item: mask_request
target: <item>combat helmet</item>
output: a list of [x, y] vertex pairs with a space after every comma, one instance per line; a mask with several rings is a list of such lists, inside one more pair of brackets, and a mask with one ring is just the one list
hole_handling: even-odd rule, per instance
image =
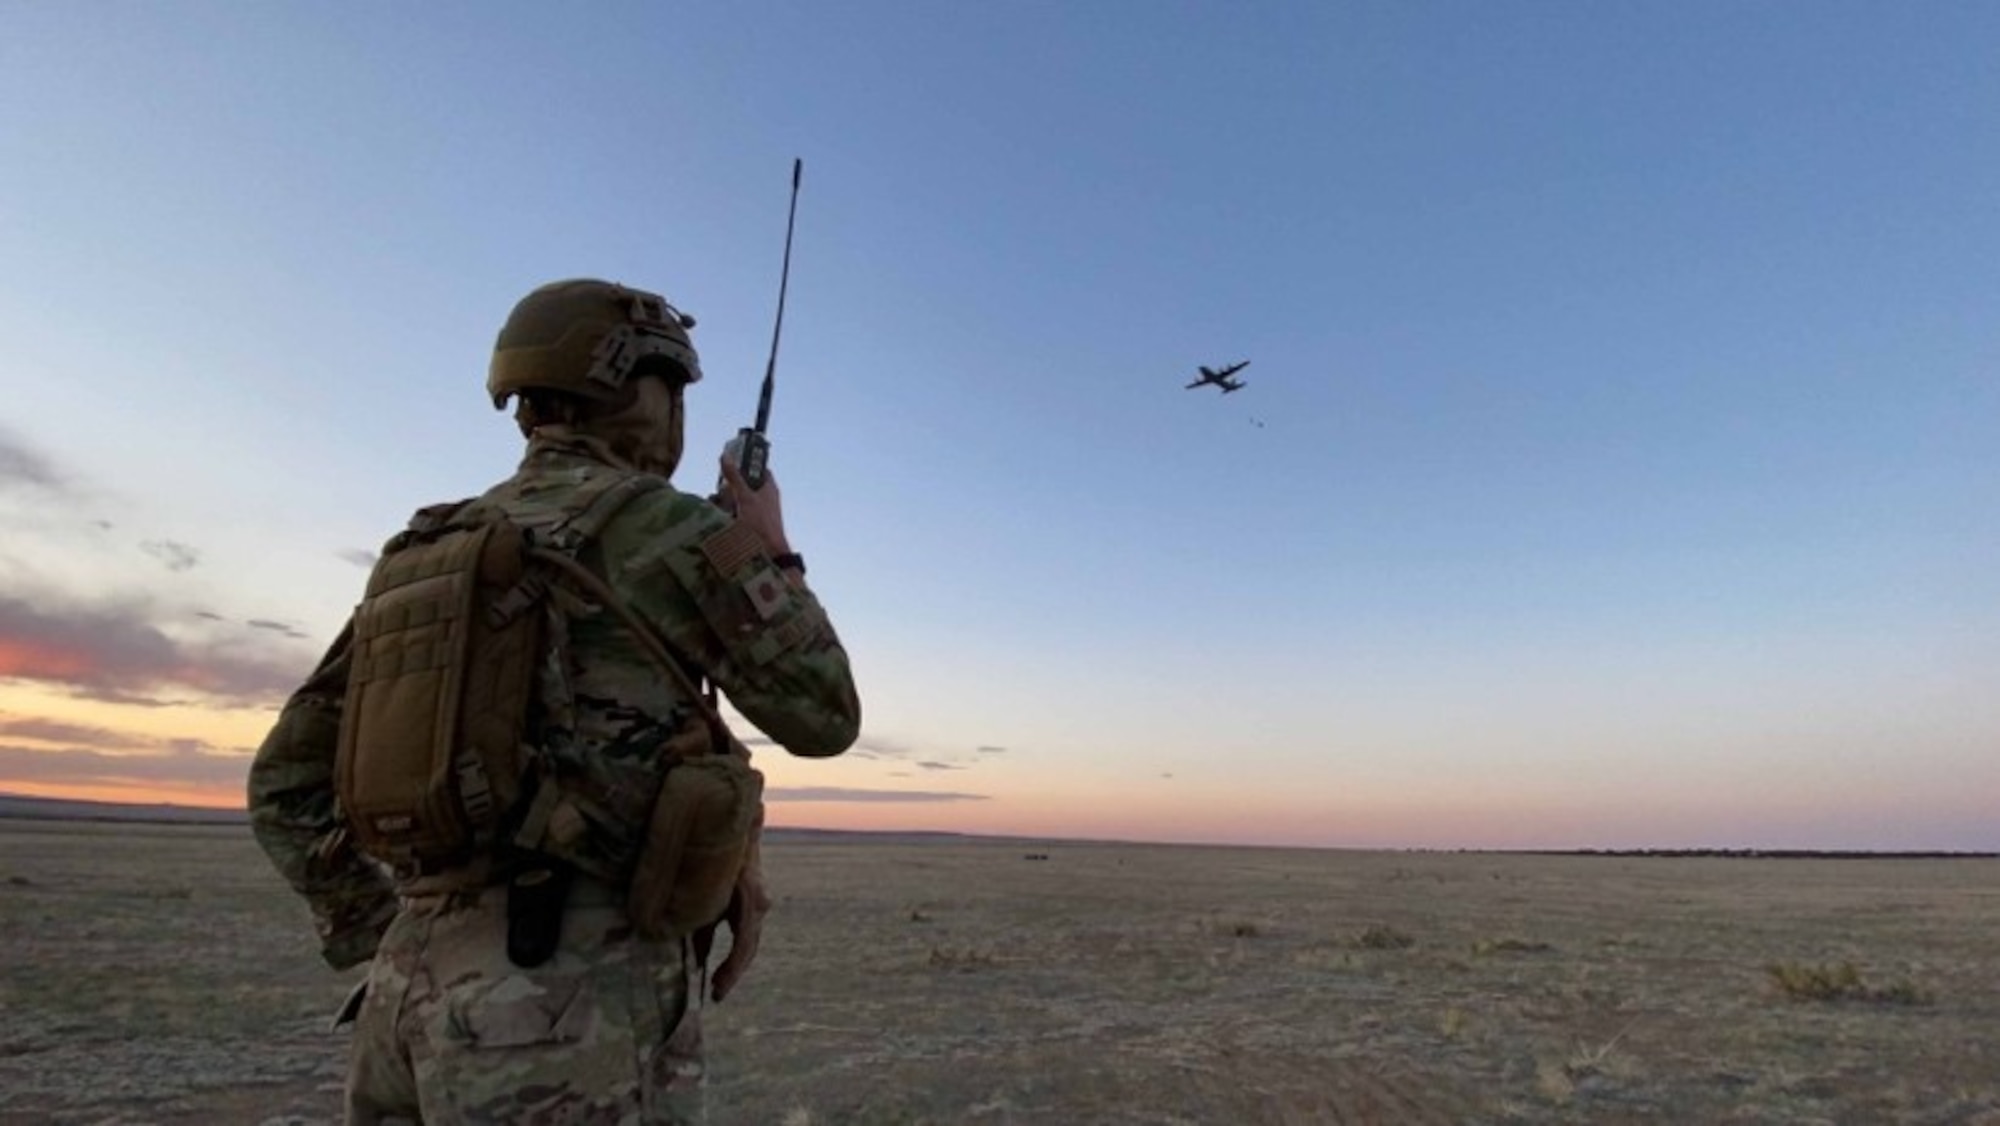
[[690, 384], [701, 379], [698, 357], [687, 332], [696, 322], [660, 296], [606, 281], [580, 279], [550, 283], [534, 290], [517, 303], [498, 334], [486, 386], [496, 408], [503, 408], [508, 397], [534, 388], [561, 391], [599, 401], [621, 399], [628, 377], [656, 370], [659, 356], [672, 363]]

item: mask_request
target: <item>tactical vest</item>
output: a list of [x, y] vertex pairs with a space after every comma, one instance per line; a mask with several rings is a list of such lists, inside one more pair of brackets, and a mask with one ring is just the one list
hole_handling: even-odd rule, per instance
[[613, 476], [580, 492], [574, 504], [538, 528], [501, 516], [461, 520], [471, 501], [420, 509], [406, 529], [386, 544], [354, 615], [353, 648], [335, 764], [335, 789], [357, 847], [404, 875], [426, 874], [491, 856], [503, 845], [536, 848], [556, 795], [529, 730], [539, 668], [548, 657], [549, 591], [560, 562], [573, 562], [626, 502], [664, 483], [654, 476]]

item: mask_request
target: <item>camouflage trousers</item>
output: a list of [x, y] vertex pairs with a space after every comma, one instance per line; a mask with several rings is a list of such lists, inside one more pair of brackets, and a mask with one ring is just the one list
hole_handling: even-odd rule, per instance
[[347, 1089], [347, 1122], [352, 1126], [411, 1122], [434, 1126], [501, 1124], [584, 1126], [686, 1126], [705, 1122], [700, 1011], [704, 982], [685, 941], [649, 942], [632, 935], [622, 904], [604, 886], [579, 880], [563, 919], [560, 946], [552, 959], [530, 970], [515, 966], [506, 958], [506, 889], [501, 887], [407, 899], [378, 948], [357, 1022]]

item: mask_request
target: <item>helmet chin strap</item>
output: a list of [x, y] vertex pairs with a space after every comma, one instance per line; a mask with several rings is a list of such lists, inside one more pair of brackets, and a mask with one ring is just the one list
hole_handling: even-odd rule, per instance
[[647, 443], [649, 456], [657, 463], [650, 465], [642, 464], [639, 468], [670, 479], [684, 453], [685, 408], [682, 393], [676, 392], [671, 394], [666, 421], [656, 432], [654, 441]]

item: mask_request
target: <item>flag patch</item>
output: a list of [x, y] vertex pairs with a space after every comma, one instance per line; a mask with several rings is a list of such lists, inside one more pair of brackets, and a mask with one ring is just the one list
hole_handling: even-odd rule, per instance
[[743, 588], [748, 595], [753, 607], [761, 618], [768, 621], [784, 609], [788, 602], [789, 583], [773, 568], [766, 567], [757, 569], [743, 584]]
[[763, 544], [756, 533], [743, 524], [732, 522], [720, 531], [704, 540], [700, 546], [704, 555], [717, 572], [724, 576], [733, 576], [748, 564], [765, 553]]

